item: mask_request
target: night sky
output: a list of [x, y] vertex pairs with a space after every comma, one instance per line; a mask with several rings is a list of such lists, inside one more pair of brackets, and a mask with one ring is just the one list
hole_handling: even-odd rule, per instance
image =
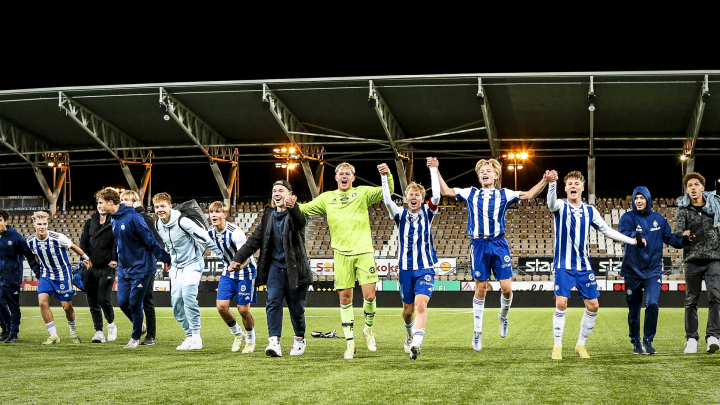
[[[157, 7], [111, 2], [99, 9], [98, 3], [61, 3], [1, 2], [0, 7], [0, 90], [71, 86], [202, 81], [353, 76], [469, 73], [718, 69], [701, 38], [698, 12], [673, 2], [644, 6], [616, 8], [599, 3], [590, 10], [560, 8], [555, 11], [544, 3], [532, 9], [465, 8], [434, 8], [423, 12], [413, 9], [394, 12], [369, 4], [347, 5], [333, 16], [325, 9], [304, 8], [279, 10], [268, 3], [265, 9], [245, 4], [202, 9], [175, 7], [169, 2]], [[646, 184], [656, 196], [677, 196], [680, 192], [681, 167], [677, 157], [624, 159], [610, 158], [597, 159], [597, 186], [599, 196], [622, 196], [631, 194], [633, 187]], [[153, 165], [153, 192], [167, 191], [179, 198], [203, 196], [212, 199], [219, 195], [208, 165]], [[73, 200], [88, 199], [99, 187], [125, 184], [119, 166], [102, 168], [78, 167], [72, 170]], [[571, 170], [588, 171], [586, 158], [541, 159], [532, 160], [518, 176], [518, 189], [528, 189], [538, 181], [545, 169], [557, 169], [562, 175]], [[31, 169], [0, 170], [0, 195], [37, 195], [42, 194]], [[709, 190], [715, 188], [720, 171], [708, 158], [697, 158], [696, 170], [707, 175]], [[475, 167], [472, 160], [441, 162], [441, 171], [446, 179]], [[240, 164], [240, 173], [268, 172], [262, 181], [283, 176], [270, 164]], [[260, 181], [249, 181], [245, 177], [241, 194], [260, 198], [269, 194]], [[358, 174], [374, 181], [378, 179], [375, 162], [356, 163]], [[309, 195], [303, 174], [298, 170], [290, 179], [299, 194]], [[450, 182], [450, 186], [469, 186], [478, 182], [472, 173]], [[422, 165], [416, 165], [416, 179], [429, 186], [429, 175]], [[185, 181], [206, 172], [208, 181]], [[505, 186], [515, 187], [507, 172]], [[325, 176], [329, 187], [334, 188], [331, 177]]]

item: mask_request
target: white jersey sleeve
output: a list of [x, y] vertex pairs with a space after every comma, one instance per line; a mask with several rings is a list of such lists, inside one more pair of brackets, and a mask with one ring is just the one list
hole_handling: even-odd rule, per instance
[[590, 207], [593, 212], [593, 219], [591, 225], [597, 229], [607, 237], [616, 241], [628, 244], [635, 244], [635, 240], [624, 235], [610, 227], [604, 220], [597, 209], [594, 207]]
[[462, 200], [467, 202], [468, 199], [472, 190], [472, 188], [454, 188], [453, 190], [455, 191], [456, 195], [456, 200], [458, 200], [462, 199]]
[[66, 249], [70, 249], [73, 244], [72, 240], [70, 238], [63, 234], [58, 233], [58, 238], [57, 236], [58, 243], [61, 247]]
[[232, 239], [236, 247], [239, 249], [246, 243], [247, 239], [247, 238], [243, 230], [239, 227], [237, 227], [232, 233]]
[[393, 219], [402, 212], [402, 209], [397, 206], [392, 200], [392, 196], [389, 187], [388, 180], [387, 176], [381, 176], [383, 197], [384, 203], [388, 210], [391, 219]]
[[550, 182], [548, 188], [547, 201], [548, 207], [551, 212], [554, 212], [560, 209], [562, 202], [557, 199], [557, 182]]
[[437, 207], [439, 206], [441, 199], [441, 190], [438, 175], [438, 171], [437, 167], [430, 167], [431, 179], [431, 183], [432, 195], [430, 199], [429, 207], [434, 207], [434, 212], [437, 212]]

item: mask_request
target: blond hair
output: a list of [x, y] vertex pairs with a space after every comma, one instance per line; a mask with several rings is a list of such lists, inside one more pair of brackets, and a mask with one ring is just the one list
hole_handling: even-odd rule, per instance
[[140, 197], [138, 193], [132, 190], [124, 190], [120, 195], [121, 200], [123, 196], [129, 195], [133, 202], [137, 202], [140, 201]]
[[335, 171], [336, 175], [342, 168], [349, 168], [354, 176], [355, 172], [355, 170], [354, 166], [346, 162], [343, 162], [336, 166]]
[[216, 212], [227, 213], [229, 212], [228, 208], [223, 202], [219, 201], [215, 201], [208, 207], [208, 211], [211, 212]]
[[580, 171], [571, 171], [566, 175], [564, 179], [564, 184], [565, 182], [566, 184], [569, 179], [576, 179], [580, 180], [583, 184], [585, 183], [585, 179], [583, 175]]
[[482, 159], [477, 162], [475, 169], [475, 171], [478, 177], [480, 176], [480, 172], [481, 168], [485, 165], [490, 165], [496, 173], [498, 179], [495, 181], [499, 181], [499, 179], [501, 171], [501, 166], [499, 162], [495, 159]]
[[48, 213], [43, 211], [38, 211], [33, 213], [32, 217], [31, 217], [33, 222], [40, 219], [47, 219], [49, 223], [49, 217], [50, 217]]
[[407, 196], [409, 192], [413, 189], [418, 189], [421, 194], [423, 199], [425, 198], [426, 192], [425, 188], [420, 184], [419, 183], [411, 182], [413, 183], [409, 184], [405, 191], [405, 195]]
[[170, 205], [172, 204], [172, 200], [170, 195], [166, 192], [162, 192], [157, 194], [152, 198], [153, 203], [166, 202]]

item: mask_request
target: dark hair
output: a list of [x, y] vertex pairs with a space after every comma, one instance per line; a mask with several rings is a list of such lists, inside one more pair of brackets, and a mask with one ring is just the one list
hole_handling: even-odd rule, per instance
[[98, 199], [102, 199], [106, 201], [112, 201], [116, 205], [120, 205], [120, 196], [118, 192], [111, 188], [104, 188], [96, 193], [95, 196], [96, 200]]
[[686, 174], [683, 178], [683, 186], [687, 188], [687, 184], [691, 179], [695, 179], [699, 180], [703, 187], [705, 187], [705, 178], [700, 174], [696, 172]]
[[0, 217], [1, 217], [7, 222], [9, 218], [9, 213], [5, 210], [0, 210]]

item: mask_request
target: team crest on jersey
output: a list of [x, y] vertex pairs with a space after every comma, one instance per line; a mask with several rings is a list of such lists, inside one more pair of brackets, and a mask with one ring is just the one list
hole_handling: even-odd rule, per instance
[[636, 232], [642, 232], [642, 227], [639, 225], [637, 225], [636, 228]]
[[510, 258], [507, 254], [505, 257], [504, 255], [504, 260], [507, 264], [508, 261], [509, 263], [511, 259]]
[[424, 278], [426, 280], [424, 281], [430, 282], [432, 277], [430, 276], [432, 275], [426, 274]]
[[242, 291], [240, 292], [245, 292], [246, 290], [246, 286], [244, 285], [242, 285], [240, 290]]
[[337, 199], [335, 198], [333, 198], [332, 203], [336, 203], [337, 201]]
[[357, 196], [357, 193], [353, 193], [351, 196], [352, 198], [353, 196], [353, 198]]
[[591, 273], [588, 277], [590, 281], [594, 281], [595, 279], [595, 275]]
[[658, 227], [658, 222], [655, 220], [653, 223], [654, 228], [655, 227]]
[[628, 289], [626, 291], [627, 296], [628, 295], [632, 295], [632, 290]]
[[123, 224], [125, 223], [121, 224], [121, 230], [124, 230], [125, 228], [125, 224]]
[[371, 267], [370, 266], [369, 271], [371, 274], [375, 274], [376, 273], [376, 269], [375, 267]]
[[8, 245], [11, 246], [12, 246], [13, 242], [10, 240], [9, 242], [8, 240]]

